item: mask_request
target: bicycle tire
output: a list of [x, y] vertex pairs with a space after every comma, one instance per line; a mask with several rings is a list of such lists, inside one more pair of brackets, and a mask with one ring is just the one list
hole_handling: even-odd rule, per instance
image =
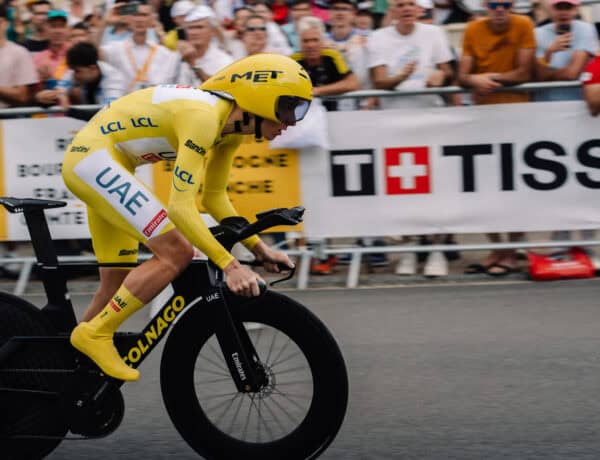
[[313, 395], [305, 417], [289, 434], [270, 442], [248, 442], [237, 439], [224, 432], [211, 421], [199, 403], [194, 382], [194, 370], [197, 358], [204, 344], [214, 336], [214, 319], [207, 309], [200, 306], [191, 309], [177, 322], [166, 343], [161, 363], [161, 388], [166, 409], [177, 430], [188, 444], [199, 454], [210, 460], [250, 459], [273, 460], [301, 460], [317, 458], [329, 445], [338, 433], [345, 415], [348, 401], [348, 377], [343, 357], [335, 340], [326, 327], [317, 317], [302, 305], [283, 295], [269, 291], [259, 300], [230, 306], [232, 313], [244, 322], [259, 323], [273, 328], [289, 337], [298, 347], [308, 362], [313, 378]]
[[[62, 417], [64, 413], [60, 399], [51, 399], [34, 395], [8, 393], [0, 392], [0, 435], [2, 446], [2, 458], [9, 460], [26, 460], [43, 458], [56, 448], [68, 430], [67, 424]], [[23, 389], [49, 391], [59, 391], [64, 386], [64, 376], [57, 374], [36, 373], [34, 369], [64, 369], [67, 361], [60, 351], [54, 347], [43, 344], [39, 346], [26, 345], [17, 350], [0, 364], [0, 388]], [[13, 336], [53, 336], [57, 334], [55, 329], [38, 308], [20, 298], [0, 292], [0, 346]], [[11, 437], [31, 435], [56, 437], [60, 439], [33, 439], [29, 438], [11, 439]], [[32, 372], [16, 372], [8, 370], [14, 368], [32, 370]]]

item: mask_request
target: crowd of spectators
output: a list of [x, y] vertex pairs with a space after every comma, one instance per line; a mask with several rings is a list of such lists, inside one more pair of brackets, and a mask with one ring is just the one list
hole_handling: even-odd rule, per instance
[[[152, 85], [172, 83], [198, 85], [228, 63], [247, 55], [264, 52], [288, 54], [305, 66], [314, 83], [314, 96], [335, 95], [359, 89], [410, 90], [459, 84], [471, 90], [467, 95], [350, 99], [324, 102], [327, 110], [369, 110], [538, 101], [577, 100], [589, 95], [591, 113], [600, 111], [598, 80], [590, 75], [600, 66], [593, 60], [598, 51], [597, 25], [581, 17], [579, 0], [532, 0], [529, 12], [516, 14], [511, 0], [482, 0], [481, 4], [459, 0], [176, 0], [49, 0], [0, 0], [0, 108], [29, 105], [105, 104], [129, 92]], [[500, 276], [515, 270], [517, 262], [515, 251], [492, 251], [481, 263], [468, 266], [468, 271]], [[532, 94], [521, 92], [496, 92], [500, 88], [530, 81], [581, 80], [591, 83], [586, 89], [562, 89]], [[428, 276], [443, 276], [448, 272], [446, 255], [432, 252], [425, 260], [424, 273]], [[415, 254], [403, 255], [396, 270], [397, 274], [413, 274], [418, 266]], [[458, 45], [452, 46], [448, 34], [448, 25], [464, 24], [464, 34]], [[315, 263], [314, 273], [328, 274], [339, 260], [333, 258]], [[383, 254], [371, 254], [369, 261], [374, 267], [389, 263]], [[429, 243], [453, 241], [450, 234], [421, 239]], [[381, 239], [363, 239], [360, 244], [383, 244]], [[520, 240], [523, 234], [509, 234], [509, 240]], [[491, 241], [501, 241], [501, 235], [489, 234]], [[557, 237], [567, 237], [563, 231]]]

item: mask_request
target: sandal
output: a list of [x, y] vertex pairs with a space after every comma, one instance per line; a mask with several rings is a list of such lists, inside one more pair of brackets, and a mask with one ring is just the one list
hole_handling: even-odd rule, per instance
[[488, 275], [493, 276], [500, 277], [505, 276], [511, 273], [518, 271], [519, 270], [514, 267], [499, 263], [496, 263], [489, 266], [485, 271]]
[[473, 274], [486, 273], [487, 271], [487, 267], [481, 264], [477, 263], [472, 263], [474, 264], [470, 264], [464, 269], [464, 274]]

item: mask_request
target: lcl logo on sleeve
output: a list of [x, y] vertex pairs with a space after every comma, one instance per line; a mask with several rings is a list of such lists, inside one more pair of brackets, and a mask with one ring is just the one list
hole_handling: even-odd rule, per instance
[[400, 148], [385, 148], [385, 158], [386, 194], [390, 195], [401, 194], [427, 194], [431, 192], [430, 180], [429, 147], [404, 147]]

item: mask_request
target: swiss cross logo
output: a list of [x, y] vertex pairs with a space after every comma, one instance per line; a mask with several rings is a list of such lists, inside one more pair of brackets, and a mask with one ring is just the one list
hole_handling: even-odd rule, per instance
[[385, 154], [385, 167], [386, 193], [389, 195], [404, 194], [427, 194], [431, 192], [430, 182], [429, 147], [403, 147], [401, 148], [387, 148], [384, 150]]

